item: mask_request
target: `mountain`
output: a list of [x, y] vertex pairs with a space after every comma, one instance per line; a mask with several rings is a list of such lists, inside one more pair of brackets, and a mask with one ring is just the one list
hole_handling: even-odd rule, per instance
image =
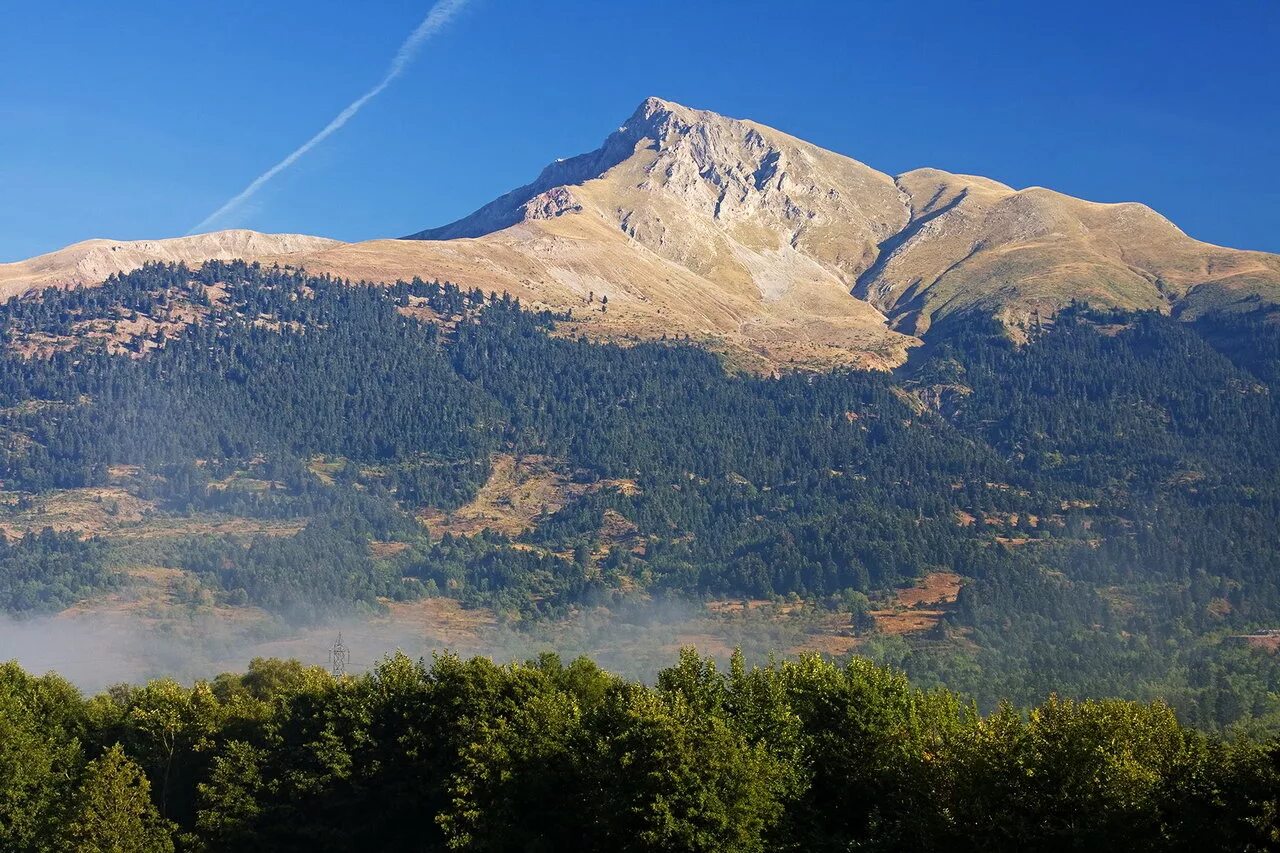
[[568, 219], [561, 229], [586, 232], [598, 222], [624, 233], [634, 244], [726, 289], [744, 290], [770, 315], [826, 303], [833, 292], [838, 316], [851, 311], [840, 297], [849, 292], [882, 312], [893, 329], [920, 336], [937, 320], [975, 307], [1016, 320], [1034, 312], [1049, 314], [1076, 298], [1111, 306], [1195, 313], [1255, 296], [1280, 299], [1280, 256], [1220, 248], [1192, 239], [1144, 204], [1096, 204], [1037, 187], [1017, 190], [985, 178], [921, 168], [893, 177], [755, 122], [735, 120], [651, 98], [597, 151], [551, 165], [536, 180], [452, 224], [411, 235], [417, 239], [479, 238], [556, 218]]
[[519, 297], [528, 305], [575, 311], [568, 332], [606, 338], [688, 336], [724, 353], [743, 366], [767, 369], [792, 365], [893, 367], [940, 321], [978, 310], [1018, 328], [1075, 300], [1129, 309], [1152, 309], [1190, 319], [1212, 311], [1280, 302], [1280, 256], [1222, 248], [1195, 240], [1144, 205], [1091, 203], [1038, 187], [1017, 190], [989, 179], [921, 168], [895, 177], [760, 124], [649, 98], [595, 151], [552, 163], [538, 178], [448, 225], [417, 232], [408, 238], [346, 244], [314, 238], [234, 232], [129, 245], [93, 241], [25, 262], [0, 266], [0, 294], [53, 283], [87, 283], [152, 259], [193, 261], [234, 256], [292, 264], [356, 279], [438, 278]]

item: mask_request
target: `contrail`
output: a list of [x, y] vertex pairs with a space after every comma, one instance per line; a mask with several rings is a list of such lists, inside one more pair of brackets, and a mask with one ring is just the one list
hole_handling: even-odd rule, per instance
[[238, 208], [280, 172], [288, 168], [309, 151], [342, 127], [370, 101], [386, 89], [409, 65], [424, 42], [444, 28], [469, 0], [439, 0], [429, 11], [425, 18], [403, 43], [389, 64], [387, 72], [380, 82], [345, 108], [320, 131], [291, 153], [252, 182], [243, 190], [187, 232], [188, 236], [204, 230], [227, 214]]

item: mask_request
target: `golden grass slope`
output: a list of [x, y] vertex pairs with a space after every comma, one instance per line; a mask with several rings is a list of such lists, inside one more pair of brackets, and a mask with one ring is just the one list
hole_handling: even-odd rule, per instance
[[923, 169], [902, 174], [895, 180], [911, 201], [911, 222], [885, 246], [875, 265], [859, 279], [855, 292], [892, 316], [898, 329], [916, 335], [926, 333], [934, 320], [975, 308], [1015, 321], [1035, 310], [1047, 315], [1073, 299], [1131, 309], [1150, 309], [1195, 314], [1255, 296], [1271, 303], [1280, 300], [1280, 256], [1228, 249], [1193, 240], [1154, 210], [1137, 203], [1098, 204], [1037, 187], [1017, 191], [988, 179]]

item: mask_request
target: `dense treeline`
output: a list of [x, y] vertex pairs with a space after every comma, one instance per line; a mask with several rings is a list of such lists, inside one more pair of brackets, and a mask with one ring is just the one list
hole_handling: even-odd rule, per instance
[[[498, 411], [459, 382], [440, 346], [438, 326], [414, 322], [395, 312], [394, 293], [280, 272], [253, 272], [241, 265], [228, 270], [231, 312], [218, 312], [219, 321], [194, 324], [159, 351], [143, 359], [109, 354], [106, 348], [69, 350], [45, 360], [6, 359], [0, 367], [0, 393], [11, 399], [76, 403], [89, 396], [93, 405], [43, 407], [14, 414], [15, 423], [30, 433], [36, 444], [10, 460], [6, 475], [29, 489], [104, 483], [107, 466], [123, 463], [159, 465], [213, 457], [248, 459], [258, 455], [297, 459], [324, 452], [359, 460], [392, 459], [417, 453], [486, 454], [496, 448]], [[27, 320], [31, 304], [47, 305], [46, 311], [78, 315], [113, 294], [129, 305], [140, 282], [161, 292], [205, 287], [182, 268], [153, 266], [100, 288], [48, 295], [38, 303], [12, 301], [6, 328]], [[201, 272], [208, 284], [222, 279], [222, 266], [214, 263]]]
[[750, 669], [736, 658], [726, 672], [688, 652], [650, 687], [609, 675], [584, 658], [567, 665], [552, 655], [509, 667], [444, 655], [428, 665], [397, 655], [363, 676], [339, 679], [293, 662], [255, 660], [245, 675], [225, 675], [189, 688], [164, 680], [84, 699], [56, 676], [32, 677], [11, 664], [0, 668], [0, 836], [4, 850], [418, 850], [764, 851], [1101, 849], [1223, 851], [1272, 850], [1280, 840], [1280, 746], [1243, 740], [1225, 741], [1182, 727], [1162, 704], [1051, 699], [1026, 713], [1007, 705], [985, 718], [951, 692], [913, 689], [902, 675], [860, 660], [841, 667], [813, 658]]
[[375, 564], [369, 552], [367, 537], [346, 518], [325, 517], [314, 519], [293, 537], [256, 536], [247, 545], [212, 537], [187, 541], [179, 558], [181, 565], [230, 592], [229, 602], [241, 604], [252, 602], [292, 617], [305, 618], [335, 607], [361, 602], [373, 607], [380, 598], [402, 599], [415, 597], [423, 592], [419, 583]]
[[[156, 264], [93, 288], [53, 292], [0, 306], [0, 338], [14, 346], [58, 334], [68, 343], [45, 357], [0, 356], [0, 477], [26, 494], [107, 483], [116, 465], [138, 469], [128, 488], [171, 514], [212, 513], [299, 521], [294, 537], [182, 542], [178, 562], [233, 603], [248, 602], [297, 616], [423, 594], [446, 594], [524, 616], [563, 617], [580, 608], [638, 596], [795, 596], [851, 609], [851, 625], [870, 633], [865, 602], [933, 570], [954, 570], [967, 578], [959, 600], [930, 638], [909, 642], [873, 637], [867, 648], [926, 682], [962, 687], [991, 709], [1002, 696], [1030, 705], [1054, 687], [1072, 695], [1167, 696], [1186, 718], [1211, 729], [1244, 719], [1280, 725], [1280, 667], [1273, 658], [1224, 638], [1280, 623], [1280, 327], [1260, 314], [1182, 323], [1157, 315], [1068, 309], [1021, 346], [990, 320], [967, 318], [938, 333], [897, 375], [851, 371], [764, 378], [729, 375], [711, 354], [681, 343], [601, 344], [549, 334], [561, 317], [526, 310], [508, 297], [418, 280], [377, 287], [236, 262], [210, 262], [198, 270]], [[489, 476], [496, 452], [551, 456], [589, 489], [522, 535], [431, 538], [412, 515], [426, 506], [449, 511], [469, 501]], [[194, 321], [115, 352], [83, 331], [88, 324], [183, 315]], [[0, 590], [26, 585], [8, 609], [56, 606], [75, 592], [34, 590], [29, 570], [0, 562]], [[393, 558], [375, 558], [371, 539], [407, 545]], [[79, 582], [78, 591], [107, 578], [88, 562]], [[609, 537], [607, 518], [628, 524], [628, 541]]]

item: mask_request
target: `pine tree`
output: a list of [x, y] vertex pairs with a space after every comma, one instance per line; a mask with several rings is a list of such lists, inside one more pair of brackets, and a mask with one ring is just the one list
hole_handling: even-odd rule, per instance
[[64, 849], [78, 853], [169, 853], [174, 849], [170, 825], [162, 820], [149, 795], [150, 785], [140, 768], [126, 756], [118, 743], [87, 766], [71, 805], [71, 814], [66, 825]]

